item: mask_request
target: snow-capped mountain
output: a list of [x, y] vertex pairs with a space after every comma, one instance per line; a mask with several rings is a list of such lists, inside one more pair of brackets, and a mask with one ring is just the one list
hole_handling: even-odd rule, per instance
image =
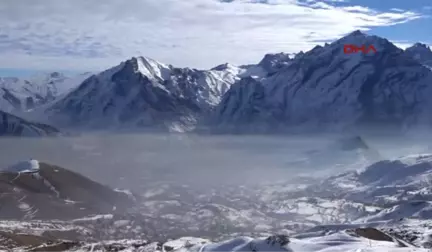
[[421, 63], [427, 66], [432, 68], [432, 51], [430, 47], [424, 44], [420, 43], [416, 43], [411, 47], [405, 49], [406, 54], [416, 59], [417, 60]]
[[76, 89], [66, 96], [48, 108], [46, 112], [50, 115], [50, 120], [60, 125], [71, 125], [95, 127], [124, 127], [149, 126], [157, 128], [180, 131], [192, 129], [201, 114], [210, 112], [219, 102], [222, 96], [230, 87], [236, 81], [242, 76], [253, 76], [260, 77], [265, 75], [266, 71], [257, 66], [247, 66], [237, 67], [230, 64], [220, 65], [210, 70], [200, 70], [185, 68], [177, 68], [170, 65], [166, 65], [145, 57], [135, 57], [110, 69], [89, 78]]
[[0, 77], [0, 107], [2, 110], [10, 112], [14, 111], [21, 111], [31, 109], [39, 105], [44, 104], [53, 100], [60, 95], [68, 92], [72, 89], [80, 84], [84, 80], [90, 76], [90, 73], [85, 73], [70, 77], [58, 72], [54, 72], [46, 74], [39, 74], [26, 79], [14, 77]]
[[32, 122], [28, 121], [16, 116], [6, 112], [0, 111], [0, 136], [47, 136], [56, 135], [60, 132], [55, 128], [45, 124]]
[[[325, 46], [317, 46], [310, 51], [298, 55], [288, 64], [266, 78], [258, 79], [245, 78], [232, 85], [219, 104], [211, 121], [221, 128], [236, 128], [240, 125], [250, 128], [255, 128], [257, 124], [261, 127], [274, 131], [276, 125], [289, 126], [299, 126], [303, 129], [308, 128], [322, 130], [326, 127], [336, 129], [365, 125], [396, 125], [397, 128], [414, 124], [432, 124], [432, 118], [429, 112], [432, 107], [429, 97], [432, 93], [432, 71], [426, 67], [387, 40], [376, 36], [369, 36], [357, 31]], [[344, 54], [344, 44], [367, 45], [373, 45], [378, 52], [351, 54]]]

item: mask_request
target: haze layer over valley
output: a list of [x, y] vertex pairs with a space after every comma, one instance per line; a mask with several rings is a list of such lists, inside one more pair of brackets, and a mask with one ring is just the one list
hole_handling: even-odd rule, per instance
[[[41, 162], [57, 165], [79, 173], [120, 192], [132, 191], [136, 206], [102, 211], [103, 215], [93, 213], [93, 217], [73, 220], [72, 226], [63, 220], [78, 218], [66, 212], [57, 220], [37, 222], [45, 210], [25, 197], [16, 203], [26, 214], [24, 219], [8, 218], [0, 223], [4, 230], [17, 230], [35, 234], [36, 230], [55, 231], [58, 238], [92, 242], [110, 239], [129, 238], [129, 243], [118, 241], [116, 247], [140, 246], [148, 248], [151, 244], [143, 241], [161, 241], [163, 245], [167, 239], [192, 236], [218, 241], [246, 235], [253, 237], [268, 237], [274, 234], [288, 235], [292, 241], [291, 246], [296, 246], [296, 240], [318, 235], [331, 240], [351, 233], [344, 231], [366, 226], [378, 228], [389, 235], [394, 233], [403, 243], [412, 239], [414, 246], [428, 246], [428, 238], [421, 235], [430, 226], [415, 227], [419, 221], [424, 225], [428, 225], [430, 191], [428, 187], [432, 172], [430, 156], [415, 154], [427, 152], [430, 148], [428, 138], [407, 137], [398, 139], [380, 138], [362, 139], [366, 145], [337, 135], [314, 137], [292, 136], [281, 137], [269, 136], [222, 136], [183, 134], [85, 134], [80, 136], [48, 138], [1, 138], [1, 167], [8, 167], [16, 161], [36, 157]], [[329, 234], [306, 234], [323, 225]], [[201, 240], [185, 238], [177, 244], [199, 244]], [[379, 245], [375, 239], [376, 246], [397, 247], [397, 240]], [[373, 183], [386, 178], [382, 185], [387, 189], [384, 193]], [[380, 160], [394, 160], [395, 164], [380, 163], [374, 153], [379, 153]], [[391, 217], [396, 210], [398, 214], [397, 220], [406, 218], [406, 222], [394, 223], [396, 217]], [[52, 181], [53, 190], [60, 190], [62, 184]], [[41, 176], [52, 182], [51, 175], [45, 171]], [[74, 187], [79, 188], [87, 183], [76, 181]], [[358, 191], [349, 186], [362, 183]], [[397, 164], [399, 160], [409, 165], [405, 168]], [[38, 211], [28, 213], [24, 205]], [[399, 191], [400, 186], [406, 187], [404, 194]], [[367, 247], [369, 238], [361, 238]], [[416, 169], [416, 162], [423, 168]], [[347, 242], [347, 248], [354, 246]], [[76, 244], [72, 247], [86, 246]], [[399, 210], [394, 207], [407, 209]]]

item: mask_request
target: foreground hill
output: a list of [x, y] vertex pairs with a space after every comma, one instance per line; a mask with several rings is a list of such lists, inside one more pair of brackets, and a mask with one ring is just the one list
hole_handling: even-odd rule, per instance
[[49, 125], [40, 123], [32, 122], [26, 120], [16, 116], [9, 113], [4, 112], [0, 110], [0, 136], [53, 136], [59, 134], [59, 131], [55, 128]]
[[0, 219], [19, 220], [28, 220], [32, 219], [47, 220], [57, 219], [64, 220], [83, 217], [93, 214], [113, 213], [117, 211], [124, 211], [134, 205], [134, 201], [131, 197], [124, 193], [115, 191], [83, 176], [58, 166], [50, 165], [46, 163], [40, 163], [35, 160], [31, 160], [22, 162], [7, 168], [0, 171], [0, 190], [3, 194], [0, 198]]

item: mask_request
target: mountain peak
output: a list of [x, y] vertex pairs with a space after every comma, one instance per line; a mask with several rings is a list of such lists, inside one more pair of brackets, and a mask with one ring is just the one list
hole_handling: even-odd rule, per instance
[[211, 70], [222, 71], [229, 69], [235, 68], [236, 67], [229, 63], [224, 63], [212, 68]]
[[369, 35], [360, 31], [361, 30], [357, 30], [352, 32], [338, 40], [332, 43], [331, 46], [335, 44], [338, 48], [342, 45], [352, 44], [359, 47], [364, 46], [368, 47], [373, 46], [377, 51], [384, 52], [384, 51], [389, 52], [401, 52], [403, 51], [385, 38], [374, 35]]
[[432, 52], [431, 48], [428, 45], [418, 42], [413, 45], [413, 46], [406, 48], [406, 51], [410, 51], [425, 52]]
[[359, 30], [356, 30], [352, 32], [347, 35], [347, 37], [357, 37], [362, 36], [364, 37], [368, 35], [364, 33]]
[[354, 31], [337, 40], [336, 39], [336, 43], [350, 43], [354, 44], [363, 43], [367, 40], [370, 40], [372, 36], [370, 36], [364, 33], [359, 30], [355, 30], [357, 31]]
[[406, 54], [411, 57], [423, 64], [428, 66], [432, 66], [432, 52], [431, 48], [427, 45], [422, 43], [417, 42], [412, 46], [408, 48], [405, 49], [405, 54]]
[[151, 79], [155, 79], [162, 80], [167, 78], [170, 74], [170, 66], [166, 65], [148, 57], [140, 56], [136, 57], [132, 57], [130, 60], [126, 61], [129, 62], [134, 69], [134, 71], [139, 72], [143, 75]]
[[281, 52], [281, 53], [272, 54], [270, 53], [265, 55], [263, 59], [257, 64], [262, 67], [267, 71], [272, 72], [280, 68], [289, 64], [292, 60], [292, 55]]
[[430, 49], [430, 47], [428, 45], [418, 42], [416, 43], [411, 47], [420, 48], [425, 48]]
[[50, 77], [54, 78], [58, 78], [62, 76], [62, 74], [58, 72], [52, 72], [51, 74], [50, 72]]

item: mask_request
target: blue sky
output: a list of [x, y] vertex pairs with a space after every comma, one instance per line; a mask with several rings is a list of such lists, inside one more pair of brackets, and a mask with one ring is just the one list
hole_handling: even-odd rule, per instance
[[355, 5], [366, 6], [381, 11], [386, 11], [394, 9], [406, 10], [420, 13], [424, 15], [424, 17], [419, 19], [413, 20], [409, 22], [392, 26], [386, 26], [373, 28], [370, 32], [387, 38], [391, 40], [403, 41], [405, 40], [409, 43], [415, 41], [419, 41], [425, 43], [432, 44], [432, 0], [351, 0], [349, 1], [335, 4], [340, 6], [343, 5]]
[[0, 76], [30, 75], [35, 72], [56, 70], [73, 72], [98, 71], [111, 67], [132, 56], [147, 56], [162, 62], [182, 67], [208, 68], [222, 63], [245, 64], [258, 62], [267, 52], [296, 52], [309, 49], [316, 45], [318, 41], [332, 41], [354, 30], [361, 29], [368, 33], [385, 37], [403, 48], [417, 41], [432, 45], [432, 0], [186, 0], [130, 0], [126, 1], [122, 0], [42, 0], [22, 1], [0, 0]]

